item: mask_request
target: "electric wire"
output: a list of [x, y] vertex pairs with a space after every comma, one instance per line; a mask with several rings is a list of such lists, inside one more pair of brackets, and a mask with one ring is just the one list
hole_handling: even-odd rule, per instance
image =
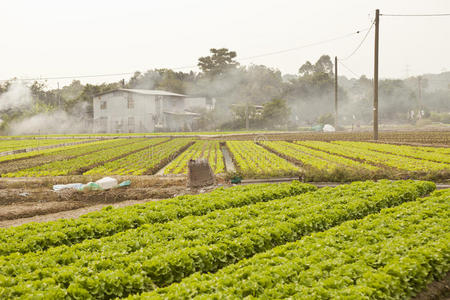
[[[245, 57], [236, 59], [238, 61], [242, 61], [269, 56], [275, 55], [298, 50], [319, 45], [347, 38], [351, 36], [356, 35], [362, 32], [369, 31], [371, 27], [369, 27], [336, 37], [296, 47], [266, 53], [258, 55]], [[48, 77], [42, 77], [19, 79], [25, 81], [31, 81], [54, 80], [71, 79], [86, 78], [109, 77], [131, 75], [135, 74], [135, 72], [123, 72], [121, 73], [114, 73], [98, 74], [88, 75], [70, 76]], [[189, 65], [187, 66], [176, 67], [174, 68], [169, 68], [172, 70], [176, 70], [191, 69], [197, 67], [197, 65]], [[0, 80], [0, 82], [6, 82], [12, 79], [3, 79], [5, 80]]]
[[357, 77], [355, 78], [359, 78], [362, 76], [360, 75], [359, 75], [353, 71], [345, 65], [338, 59], [338, 61], [337, 59], [338, 63], [350, 72], [355, 76]]
[[380, 14], [380, 16], [384, 16], [399, 17], [437, 17], [446, 16], [450, 16], [450, 13], [442, 13], [440, 14]]
[[349, 55], [342, 59], [340, 60], [346, 60], [352, 57], [360, 48], [368, 36], [375, 23], [375, 21], [374, 19], [370, 26], [365, 35], [361, 41], [355, 49]]
[[305, 48], [323, 44], [342, 39], [358, 34], [365, 31], [370, 30], [370, 28], [366, 28], [361, 30], [360, 30], [337, 37], [325, 40], [296, 47], [277, 51], [271, 52], [266, 53], [258, 55], [245, 57], [240, 59], [236, 59], [239, 61], [246, 60], [263, 57], [280, 54], [293, 51], [299, 50]]

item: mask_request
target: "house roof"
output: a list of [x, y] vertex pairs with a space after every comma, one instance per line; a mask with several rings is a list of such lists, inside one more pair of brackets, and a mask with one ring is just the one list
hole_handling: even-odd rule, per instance
[[184, 116], [200, 116], [200, 114], [192, 112], [187, 111], [181, 112], [176, 112], [164, 111], [163, 113], [171, 115]]
[[113, 90], [112, 90], [101, 93], [95, 95], [96, 97], [118, 91], [122, 91], [131, 93], [147, 95], [154, 95], [165, 96], [182, 97], [186, 97], [186, 95], [174, 93], [166, 91], [160, 90], [156, 90], [136, 89], [115, 89]]

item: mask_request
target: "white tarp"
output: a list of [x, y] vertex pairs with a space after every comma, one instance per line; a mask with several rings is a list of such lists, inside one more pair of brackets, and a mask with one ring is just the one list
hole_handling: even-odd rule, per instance
[[323, 128], [323, 132], [334, 132], [336, 131], [334, 127], [333, 126], [329, 124], [325, 124]]

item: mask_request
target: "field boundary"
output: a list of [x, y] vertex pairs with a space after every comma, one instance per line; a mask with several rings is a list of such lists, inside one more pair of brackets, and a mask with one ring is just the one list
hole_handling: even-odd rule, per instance
[[76, 145], [88, 143], [91, 143], [98, 140], [94, 139], [92, 140], [86, 141], [82, 141], [66, 143], [53, 145], [43, 146], [31, 148], [27, 148], [14, 150], [2, 152], [0, 153], [0, 157], [5, 156], [17, 154], [21, 153], [25, 153], [35, 151], [44, 150], [49, 149], [62, 147]]

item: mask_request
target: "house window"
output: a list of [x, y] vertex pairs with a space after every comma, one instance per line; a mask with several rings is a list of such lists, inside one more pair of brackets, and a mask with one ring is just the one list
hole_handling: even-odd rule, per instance
[[105, 101], [101, 101], [100, 105], [100, 109], [103, 110], [107, 109], [107, 102]]
[[135, 105], [134, 99], [132, 98], [132, 94], [129, 93], [128, 95], [127, 102], [127, 108], [130, 109], [134, 109], [134, 105]]

